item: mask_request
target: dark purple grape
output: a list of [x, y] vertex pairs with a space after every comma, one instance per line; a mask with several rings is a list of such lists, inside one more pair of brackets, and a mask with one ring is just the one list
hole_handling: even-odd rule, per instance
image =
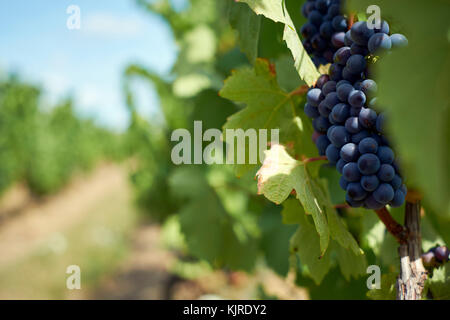
[[348, 59], [351, 55], [350, 48], [348, 47], [342, 47], [338, 49], [334, 55], [333, 60], [334, 62], [339, 64], [345, 66]]
[[386, 164], [392, 164], [394, 159], [394, 153], [391, 148], [390, 148], [386, 146], [382, 146], [378, 148], [377, 155], [380, 160], [381, 163]]
[[305, 38], [312, 38], [318, 31], [317, 27], [311, 23], [306, 23], [301, 27], [300, 32], [304, 39]]
[[345, 190], [346, 190], [347, 186], [349, 182], [342, 176], [341, 177], [339, 181], [339, 184], [342, 189]]
[[335, 17], [335, 16], [339, 15], [340, 11], [340, 8], [339, 4], [332, 4], [328, 9], [327, 15], [331, 18]]
[[422, 254], [422, 258], [423, 264], [425, 267], [430, 268], [434, 267], [436, 265], [436, 261], [435, 257], [434, 252], [430, 251], [429, 252]]
[[323, 100], [319, 105], [317, 109], [318, 109], [319, 114], [324, 117], [328, 117], [331, 112], [331, 110], [327, 104], [326, 100]]
[[344, 39], [344, 43], [346, 47], [347, 46], [350, 47], [353, 43], [353, 41], [351, 39], [350, 30], [348, 30], [345, 35]]
[[371, 192], [375, 190], [376, 190], [379, 185], [380, 182], [376, 175], [366, 175], [361, 178], [361, 185], [366, 191]]
[[329, 69], [329, 73], [331, 80], [336, 81], [336, 82], [342, 80], [342, 74], [343, 66], [340, 65], [336, 63], [333, 63], [330, 67]]
[[330, 93], [336, 91], [336, 82], [331, 80], [329, 81], [323, 85], [322, 90], [323, 95], [327, 96]]
[[348, 98], [350, 93], [355, 90], [351, 84], [343, 84], [338, 87], [336, 91], [337, 94], [339, 99], [343, 102], [347, 102]]
[[317, 0], [315, 3], [315, 9], [316, 9], [322, 14], [327, 14], [329, 7], [329, 1], [325, 0]]
[[354, 42], [362, 46], [366, 46], [370, 38], [374, 33], [374, 29], [369, 29], [367, 25], [367, 22], [363, 21], [359, 21], [355, 23], [354, 23], [351, 28], [351, 37]]
[[[324, 85], [325, 84], [330, 80], [329, 76], [325, 74], [324, 74], [320, 76], [316, 82], [316, 87], [322, 89]], [[325, 95], [325, 92], [324, 94], [322, 90], [322, 94]]]
[[373, 195], [371, 195], [367, 197], [364, 202], [364, 205], [367, 209], [378, 210], [384, 207], [386, 205], [381, 203], [380, 203], [374, 199]]
[[366, 56], [368, 53], [369, 52], [366, 46], [361, 46], [355, 43], [354, 43], [350, 46], [351, 49], [351, 53], [354, 55], [361, 55]]
[[361, 175], [358, 168], [357, 164], [354, 162], [349, 162], [344, 165], [342, 169], [342, 174], [343, 176], [346, 180], [347, 181], [355, 182], [360, 180], [361, 179]]
[[408, 41], [406, 37], [404, 35], [400, 34], [392, 34], [390, 37], [392, 45], [393, 48], [402, 47], [404, 47], [408, 45]]
[[350, 110], [350, 116], [353, 117], [358, 117], [360, 112], [362, 108], [357, 108], [351, 107]]
[[361, 186], [359, 182], [352, 182], [347, 185], [347, 190], [346, 188], [347, 193], [352, 200], [360, 201], [365, 199], [367, 195], [367, 193]]
[[362, 81], [360, 90], [364, 92], [367, 97], [372, 97], [376, 94], [377, 90], [377, 85], [375, 81], [370, 79], [365, 79], [367, 80]]
[[364, 200], [360, 201], [358, 201], [354, 200], [349, 197], [348, 193], [346, 193], [346, 201], [351, 207], [356, 208], [363, 206], [364, 202]]
[[307, 97], [306, 95], [307, 101], [308, 103], [314, 107], [317, 107], [319, 104], [323, 99], [323, 97], [319, 88], [311, 88], [307, 93]]
[[327, 62], [332, 62], [334, 54], [334, 51], [332, 49], [328, 49], [323, 52], [323, 58], [325, 58]]
[[360, 153], [359, 155], [358, 147], [356, 144], [352, 143], [348, 143], [344, 145], [343, 145], [340, 151], [340, 157], [346, 161], [349, 162], [357, 161], [357, 158], [358, 160]]
[[[354, 134], [360, 132], [362, 128], [361, 127], [359, 123], [358, 117], [354, 116], [350, 117], [345, 121], [345, 129], [350, 133]], [[351, 109], [350, 110], [351, 112]]]
[[344, 46], [344, 42], [345, 34], [344, 32], [337, 32], [336, 34], [335, 32], [331, 38], [332, 45], [336, 48], [340, 48]]
[[339, 149], [333, 145], [331, 143], [327, 148], [325, 153], [329, 162], [332, 164], [336, 164], [336, 163], [339, 159]]
[[333, 128], [329, 134], [329, 138], [331, 142], [334, 145], [339, 148], [350, 141], [350, 134], [346, 131], [344, 126], [337, 126]]
[[322, 133], [326, 133], [328, 128], [332, 125], [330, 123], [328, 119], [328, 118], [320, 116], [313, 120], [313, 128], [317, 131]]
[[384, 133], [385, 115], [386, 114], [382, 113], [378, 115], [376, 122], [376, 130], [381, 133]]
[[[337, 15], [339, 16], [335, 16], [332, 21], [332, 25], [335, 30], [339, 32], [346, 31], [347, 31], [347, 23], [346, 18], [341, 15]], [[345, 34], [344, 35], [345, 37]]]
[[362, 108], [360, 112], [358, 117], [361, 125], [366, 128], [370, 128], [369, 129], [374, 127], [376, 123], [377, 116], [376, 112], [372, 109], [368, 108]]
[[337, 171], [341, 174], [343, 173], [343, 168], [347, 162], [346, 161], [345, 162], [342, 158], [337, 161], [336, 166]]
[[313, 10], [309, 13], [308, 17], [309, 21], [317, 27], [321, 27], [320, 26], [323, 20], [323, 16], [321, 15], [319, 11], [315, 10]]
[[351, 92], [348, 97], [348, 102], [352, 107], [357, 108], [362, 108], [364, 105], [366, 101], [366, 97], [364, 93], [361, 91], [359, 90], [355, 90]]
[[359, 144], [361, 140], [370, 136], [370, 134], [368, 131], [364, 130], [363, 130], [358, 133], [352, 135], [351, 140], [353, 143], [358, 144]]
[[316, 146], [319, 152], [319, 155], [323, 156], [325, 153], [326, 149], [330, 143], [326, 135], [321, 135], [317, 138], [316, 142]]
[[320, 31], [319, 29], [320, 34], [323, 38], [327, 39], [331, 38], [331, 37], [335, 30], [334, 29], [331, 23], [332, 22], [326, 21], [320, 26]]
[[372, 194], [374, 198], [377, 202], [386, 204], [387, 203], [394, 199], [394, 195], [395, 193], [391, 185], [387, 183], [381, 183], [378, 187]]
[[364, 57], [364, 56], [357, 54], [353, 54], [347, 61], [346, 65], [349, 69], [350, 72], [354, 74], [359, 74], [364, 71], [367, 65], [367, 63]]
[[376, 28], [374, 29], [375, 33], [380, 33], [389, 34], [389, 24], [385, 21], [383, 20], [381, 23], [381, 24], [380, 28]]
[[377, 153], [378, 148], [378, 144], [376, 140], [371, 137], [366, 137], [359, 142], [358, 148], [360, 153], [362, 154], [373, 153]]
[[302, 12], [303, 16], [307, 18], [310, 12], [315, 9], [315, 6], [314, 2], [310, 1], [308, 1], [304, 3], [302, 7]]
[[449, 255], [450, 253], [447, 247], [443, 246], [440, 246], [435, 249], [434, 253], [436, 260], [442, 263], [443, 262], [447, 262], [449, 259]]
[[364, 154], [358, 159], [358, 167], [362, 175], [370, 175], [374, 174], [379, 170], [380, 166], [380, 162], [377, 156], [373, 154], [370, 153]]
[[394, 207], [398, 207], [402, 206], [405, 200], [405, 194], [399, 189], [397, 190], [395, 190], [393, 199], [389, 202], [390, 206]]
[[334, 106], [330, 115], [331, 119], [334, 123], [343, 123], [349, 116], [350, 108], [347, 104], [343, 103], [340, 103], [335, 106]]
[[314, 49], [319, 52], [320, 52], [324, 51], [327, 47], [327, 41], [318, 34], [315, 34], [311, 39], [311, 44], [313, 48]]
[[325, 99], [327, 105], [330, 109], [331, 110], [336, 104], [340, 103], [340, 101], [338, 97], [336, 92], [332, 92], [326, 95]]
[[391, 165], [387, 164], [382, 164], [378, 172], [377, 176], [381, 181], [386, 182], [390, 182], [394, 179], [395, 175], [395, 171], [393, 167]]
[[373, 35], [372, 35], [368, 43], [368, 48], [371, 53], [375, 53], [390, 50], [392, 46], [391, 40], [389, 36], [387, 34], [383, 33], [377, 33]]
[[345, 66], [342, 71], [342, 75], [343, 79], [344, 79], [352, 83], [356, 82], [361, 76], [361, 74], [356, 74], [352, 73], [348, 67], [346, 66]]
[[391, 183], [392, 186], [394, 190], [396, 190], [400, 188], [402, 184], [402, 178], [397, 174], [396, 174], [390, 183]]
[[318, 108], [312, 106], [311, 104], [307, 103], [306, 102], [304, 109], [305, 114], [309, 117], [312, 118], [316, 118], [320, 116], [318, 109]]

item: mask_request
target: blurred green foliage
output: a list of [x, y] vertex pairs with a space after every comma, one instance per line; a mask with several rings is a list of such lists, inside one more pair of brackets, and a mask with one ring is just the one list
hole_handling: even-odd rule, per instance
[[17, 75], [11, 75], [0, 82], [0, 193], [16, 182], [24, 182], [35, 195], [44, 195], [55, 192], [68, 182], [75, 172], [91, 170], [101, 159], [120, 160], [124, 155], [120, 146], [123, 142], [121, 136], [99, 127], [91, 120], [82, 118], [75, 114], [71, 99], [51, 108], [42, 104], [40, 98], [41, 89], [23, 81]]

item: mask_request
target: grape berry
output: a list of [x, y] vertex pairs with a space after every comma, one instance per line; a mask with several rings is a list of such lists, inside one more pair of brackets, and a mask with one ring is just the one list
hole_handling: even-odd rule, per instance
[[422, 260], [425, 267], [429, 268], [433, 268], [438, 267], [443, 264], [449, 261], [450, 257], [450, 250], [445, 246], [438, 246], [438, 245], [428, 250], [426, 253], [422, 254]]

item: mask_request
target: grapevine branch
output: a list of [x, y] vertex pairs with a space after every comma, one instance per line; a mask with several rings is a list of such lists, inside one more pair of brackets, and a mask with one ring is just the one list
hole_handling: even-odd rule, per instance
[[379, 218], [384, 224], [385, 225], [387, 230], [394, 236], [399, 243], [406, 243], [408, 234], [408, 229], [403, 226], [393, 219], [386, 207], [381, 208], [383, 209], [375, 210], [375, 211]]
[[421, 257], [422, 248], [421, 244], [420, 221], [420, 201], [418, 200], [413, 202], [407, 201], [405, 209], [405, 226], [410, 231], [406, 243], [401, 243], [399, 248], [400, 264], [400, 274], [397, 280], [396, 286], [397, 290], [397, 300], [421, 300], [425, 282], [427, 278], [427, 273], [423, 265]]

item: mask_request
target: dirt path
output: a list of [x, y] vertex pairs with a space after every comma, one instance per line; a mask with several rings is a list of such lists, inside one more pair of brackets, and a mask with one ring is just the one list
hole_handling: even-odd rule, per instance
[[169, 289], [174, 278], [168, 271], [174, 259], [173, 254], [163, 248], [160, 241], [161, 233], [160, 227], [156, 225], [143, 225], [138, 228], [132, 238], [132, 246], [128, 257], [114, 275], [103, 281], [97, 289], [93, 290], [86, 298], [95, 299], [149, 299], [153, 300], [158, 299], [166, 299], [170, 298]]
[[115, 165], [102, 165], [91, 176], [77, 179], [62, 191], [57, 194], [46, 199], [39, 203], [35, 203], [26, 206], [26, 209], [18, 213], [16, 217], [12, 217], [0, 224], [0, 267], [4, 266], [25, 256], [36, 247], [50, 235], [55, 232], [59, 232], [75, 224], [84, 219], [89, 212], [88, 208], [92, 207], [98, 199], [113, 193], [119, 188], [127, 190], [127, 179], [125, 171]]

